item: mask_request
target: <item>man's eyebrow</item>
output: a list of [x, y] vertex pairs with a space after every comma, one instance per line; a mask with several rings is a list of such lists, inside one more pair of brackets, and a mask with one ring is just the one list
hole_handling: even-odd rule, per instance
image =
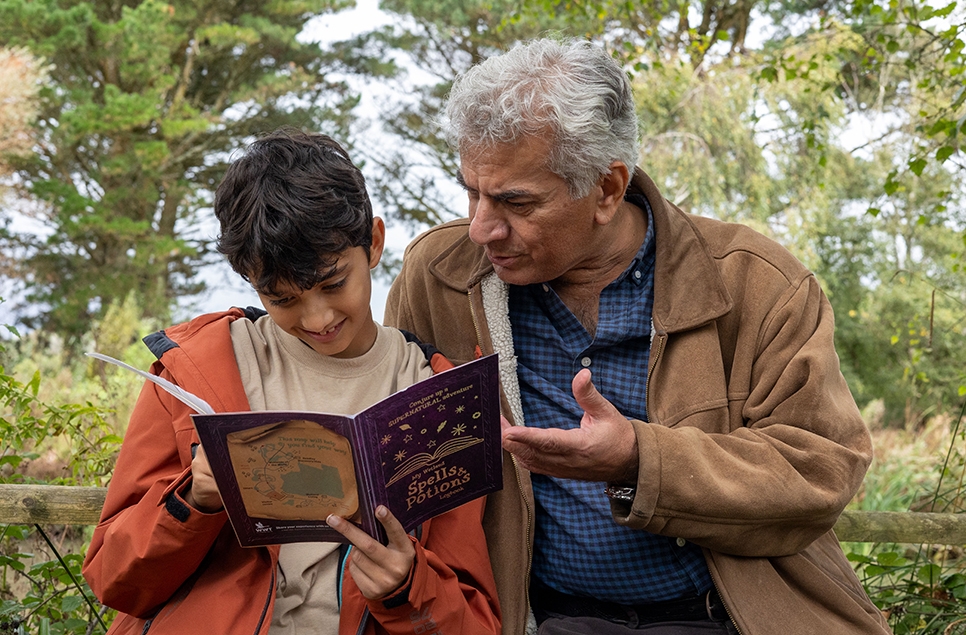
[[[516, 198], [532, 196], [532, 193], [527, 190], [518, 189], [514, 190], [509, 190], [490, 195], [490, 198], [499, 202], [505, 202]], [[475, 191], [475, 189], [468, 186], [466, 183], [461, 170], [458, 170], [456, 174], [456, 181], [462, 188], [468, 191]]]
[[509, 190], [491, 195], [491, 198], [500, 202], [504, 202], [518, 198], [523, 198], [532, 196], [532, 193], [526, 190], [521, 190]]

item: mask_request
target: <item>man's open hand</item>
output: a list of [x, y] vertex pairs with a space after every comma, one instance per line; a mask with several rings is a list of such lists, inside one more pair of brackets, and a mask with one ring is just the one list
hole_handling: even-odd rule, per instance
[[573, 379], [572, 390], [578, 404], [584, 411], [579, 428], [569, 430], [528, 428], [517, 425], [503, 430], [503, 447], [514, 455], [523, 466], [533, 472], [557, 477], [599, 482], [636, 482], [638, 466], [638, 452], [636, 436], [631, 423], [607, 400], [598, 392], [591, 380], [591, 371], [583, 368]]

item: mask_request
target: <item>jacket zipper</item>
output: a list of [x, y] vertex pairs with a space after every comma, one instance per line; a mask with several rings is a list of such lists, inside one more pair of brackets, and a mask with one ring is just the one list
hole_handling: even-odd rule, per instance
[[[525, 507], [527, 513], [526, 524], [525, 543], [527, 551], [527, 563], [524, 580], [525, 584], [526, 603], [525, 612], [528, 616], [530, 612], [529, 589], [533, 557], [531, 543], [532, 522], [533, 512], [518, 478], [517, 480], [517, 488]], [[482, 350], [482, 338], [479, 324], [479, 320], [473, 304], [473, 291], [471, 287], [467, 292], [468, 301], [472, 319], [477, 338], [478, 347]], [[511, 454], [511, 460], [513, 463], [515, 471], [519, 474], [520, 469], [515, 457]], [[524, 630], [526, 627], [527, 617], [524, 617]]]
[[273, 568], [271, 576], [269, 590], [261, 615], [254, 631], [252, 635], [258, 635], [268, 613], [272, 600], [276, 591], [277, 580], [276, 577], [278, 568], [277, 561]]
[[[648, 419], [651, 423], [655, 423], [651, 411], [650, 404], [651, 404], [649, 391], [652, 375], [657, 366], [666, 343], [667, 337], [665, 333], [657, 337], [652, 317], [651, 326], [651, 360], [645, 384], [645, 399], [648, 406]], [[718, 594], [721, 600], [730, 621], [739, 635], [742, 633], [735, 620], [727, 603], [719, 592]], [[716, 592], [720, 585], [715, 573], [710, 566], [708, 567]], [[656, 339], [659, 345], [655, 352], [654, 345]]]
[[732, 625], [735, 629], [738, 635], [742, 635], [742, 632], [734, 618], [730, 608], [727, 603], [718, 590], [720, 586], [719, 581], [717, 578], [716, 572], [709, 566], [709, 572], [712, 578], [714, 587], [725, 609], [727, 615]]

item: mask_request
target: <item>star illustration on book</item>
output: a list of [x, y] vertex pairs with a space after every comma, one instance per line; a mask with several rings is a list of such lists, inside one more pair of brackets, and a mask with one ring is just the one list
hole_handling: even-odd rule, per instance
[[400, 451], [396, 453], [395, 457], [394, 457], [397, 462], [400, 462], [404, 460], [406, 456], [406, 451], [404, 450], [400, 450]]
[[403, 439], [404, 443], [408, 443], [412, 441], [412, 437], [413, 438], [411, 434], [407, 434]]
[[382, 437], [381, 441], [381, 445], [388, 445], [392, 438], [390, 434], [387, 434]]
[[427, 445], [428, 448], [432, 448], [436, 446], [436, 441], [434, 440], [432, 440], [428, 442]]
[[446, 410], [446, 405], [444, 404], [440, 404], [437, 409], [438, 412], [441, 412]]
[[456, 409], [456, 413], [462, 413], [465, 409], [466, 408], [462, 405], [458, 405]]
[[455, 426], [454, 426], [452, 430], [452, 434], [455, 436], [458, 436], [465, 432], [466, 429], [464, 424], [459, 424]]

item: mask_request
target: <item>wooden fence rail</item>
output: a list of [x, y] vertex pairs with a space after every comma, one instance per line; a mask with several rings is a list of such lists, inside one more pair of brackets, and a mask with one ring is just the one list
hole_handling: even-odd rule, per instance
[[[917, 512], [873, 512], [846, 510], [835, 526], [836, 535], [842, 542], [876, 542], [914, 544], [966, 545], [966, 514], [923, 513]], [[92, 525], [97, 523], [107, 488], [72, 486], [30, 485], [0, 484], [0, 524]]]

